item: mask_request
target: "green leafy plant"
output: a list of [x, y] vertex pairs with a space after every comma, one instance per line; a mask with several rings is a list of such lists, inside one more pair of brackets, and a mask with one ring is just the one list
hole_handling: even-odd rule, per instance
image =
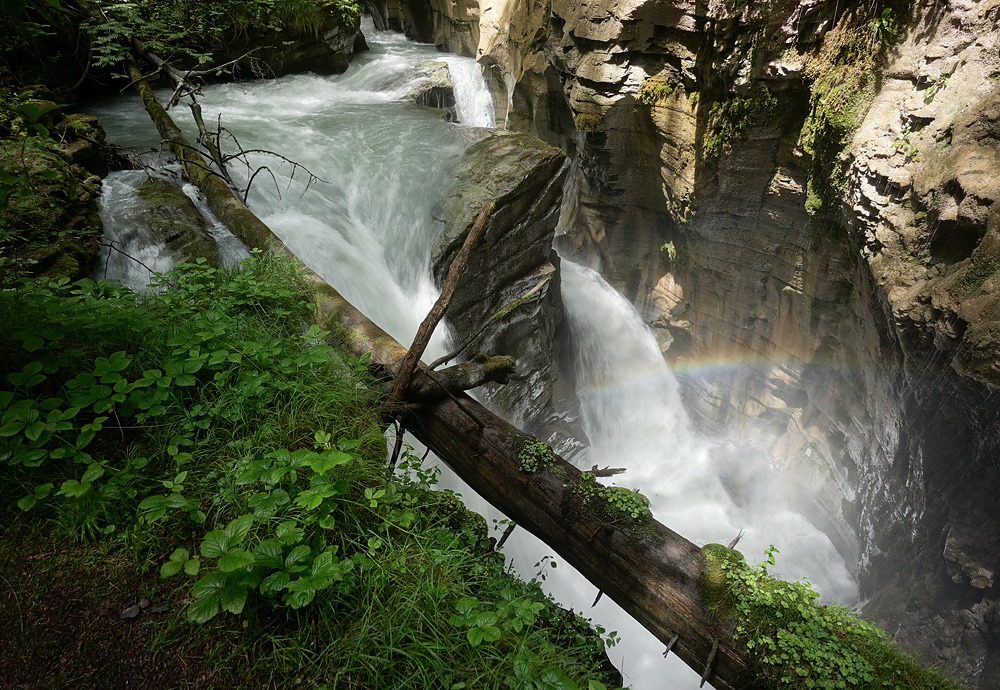
[[634, 523], [640, 523], [652, 516], [649, 506], [649, 500], [640, 493], [623, 487], [613, 486], [605, 486], [596, 481], [596, 477], [590, 472], [582, 473], [574, 491], [585, 505], [597, 501], [605, 514], [611, 521], [624, 520]]
[[892, 145], [893, 149], [903, 154], [905, 162], [920, 162], [919, 149], [911, 140], [913, 133], [912, 128], [906, 125], [896, 137]]
[[553, 452], [548, 445], [536, 439], [532, 440], [526, 441], [519, 452], [518, 456], [521, 470], [526, 472], [533, 473], [550, 464], [554, 456]]
[[891, 8], [885, 7], [882, 12], [874, 17], [871, 24], [869, 49], [874, 49], [878, 46], [888, 44], [896, 33], [896, 25]]
[[[161, 292], [140, 297], [111, 282], [33, 284], [0, 293], [0, 318], [6, 327], [0, 329], [0, 429], [0, 493], [25, 523], [51, 524], [58, 539], [96, 540], [102, 553], [135, 553], [137, 563], [185, 601], [165, 630], [155, 626], [158, 647], [196, 638], [213, 650], [214, 663], [241, 665], [251, 656], [281, 683], [303, 677], [313, 686], [331, 678], [346, 678], [363, 687], [429, 687], [604, 688], [608, 679], [600, 664], [606, 643], [603, 632], [547, 600], [538, 583], [517, 580], [489, 550], [485, 520], [466, 510], [454, 492], [436, 490], [437, 470], [407, 450], [395, 475], [385, 469], [386, 448], [375, 396], [363, 387], [369, 375], [362, 358], [346, 357], [325, 343], [329, 335], [319, 326], [304, 326], [311, 310], [296, 274], [280, 260], [254, 258], [238, 272], [218, 270], [200, 260], [160, 279]], [[452, 625], [456, 601], [475, 600], [475, 625]]]
[[772, 579], [766, 568], [775, 565], [776, 550], [772, 545], [766, 552], [766, 560], [754, 567], [748, 566], [740, 553], [717, 544], [709, 544], [702, 549], [709, 564], [698, 583], [705, 601], [722, 619], [732, 622], [734, 638], [743, 647], [757, 674], [771, 686], [831, 690], [845, 690], [853, 688], [937, 688], [957, 690], [957, 685], [932, 671], [921, 667], [892, 647], [890, 639], [877, 627], [852, 615], [841, 607], [817, 604], [818, 595], [807, 582], [788, 582]]
[[934, 97], [938, 93], [947, 86], [948, 78], [948, 74], [941, 74], [931, 80], [923, 92], [923, 98], [925, 102], [930, 102]]

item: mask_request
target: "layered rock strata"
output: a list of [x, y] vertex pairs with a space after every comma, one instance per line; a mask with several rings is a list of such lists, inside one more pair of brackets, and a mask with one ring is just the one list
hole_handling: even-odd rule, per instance
[[[995, 576], [1000, 564], [995, 496], [1000, 484], [995, 458], [1000, 447], [998, 311], [1000, 285], [998, 88], [1000, 84], [999, 2], [777, 0], [769, 3], [614, 0], [591, 2], [502, 0], [481, 7], [477, 57], [492, 68], [506, 126], [535, 134], [571, 155], [570, 190], [559, 227], [562, 250], [593, 265], [640, 308], [682, 379], [687, 406], [703, 431], [744, 439], [771, 452], [789, 500], [827, 530], [846, 559], [857, 564], [869, 612], [930, 661], [943, 661], [974, 685], [991, 688], [1000, 679], [1000, 633]], [[445, 16], [476, 14], [465, 0], [428, 24], [446, 28]], [[435, 36], [434, 42], [454, 49], [464, 42]]]

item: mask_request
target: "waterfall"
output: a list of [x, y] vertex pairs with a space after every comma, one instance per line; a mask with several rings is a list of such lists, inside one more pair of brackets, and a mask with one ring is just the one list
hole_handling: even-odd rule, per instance
[[[303, 74], [272, 81], [209, 86], [201, 102], [208, 122], [220, 118], [244, 148], [271, 149], [305, 167], [297, 168], [260, 152], [248, 156], [247, 166], [231, 171], [241, 185], [262, 165], [271, 172], [258, 175], [249, 193], [249, 206], [304, 261], [375, 322], [406, 345], [437, 295], [430, 271], [430, 248], [442, 228], [434, 204], [451, 183], [460, 156], [470, 142], [468, 127], [447, 123], [405, 101], [418, 72], [429, 63], [446, 60], [455, 89], [458, 115], [466, 125], [492, 126], [493, 112], [479, 66], [471, 59], [440, 55], [432, 46], [413, 43], [394, 33], [376, 31], [368, 19], [364, 28], [371, 50], [356, 57], [346, 74], [330, 77]], [[799, 515], [782, 507], [768, 469], [732, 461], [739, 454], [693, 436], [679, 399], [676, 382], [636, 311], [594, 272], [563, 261], [562, 287], [586, 431], [593, 445], [578, 462], [628, 468], [615, 482], [644, 491], [657, 518], [696, 542], [726, 542], [745, 529], [740, 547], [753, 562], [771, 542], [779, 546], [779, 570], [793, 579], [807, 574], [826, 598], [850, 604], [857, 596], [856, 584], [827, 537]], [[590, 609], [597, 590], [561, 562], [544, 583], [557, 599], [621, 634], [623, 643], [610, 653], [635, 689], [693, 688], [698, 678], [674, 658], [662, 660], [663, 646], [607, 599]], [[135, 101], [120, 98], [88, 105], [116, 143], [158, 149], [159, 137]], [[107, 232], [128, 232], [122, 221], [134, 199], [134, 185], [146, 173], [116, 173], [105, 181], [103, 211]], [[533, 576], [533, 565], [552, 551], [522, 530], [516, 530], [506, 552], [523, 575]], [[155, 268], [169, 267], [171, 259], [152, 245], [142, 261]], [[489, 517], [498, 515], [465, 489], [466, 502]], [[173, 112], [179, 125], [194, 131], [183, 105]], [[437, 333], [427, 356], [443, 352], [445, 335]], [[155, 151], [146, 157], [154, 163], [163, 155]], [[224, 139], [226, 149], [233, 152], [236, 142]]]
[[[655, 518], [696, 543], [727, 543], [742, 530], [744, 534], [738, 547], [752, 564], [762, 559], [766, 548], [773, 543], [779, 550], [775, 572], [793, 580], [806, 576], [826, 600], [848, 605], [858, 601], [857, 583], [828, 537], [799, 514], [784, 507], [769, 468], [735, 464], [731, 450], [694, 436], [680, 399], [677, 382], [664, 361], [654, 337], [632, 305], [605, 282], [596, 272], [563, 259], [561, 290], [575, 354], [575, 377], [590, 449], [573, 459], [582, 468], [601, 466], [625, 467], [626, 473], [614, 477], [614, 483], [643, 491]], [[701, 678], [674, 657], [662, 659], [663, 644], [606, 598], [591, 609], [597, 590], [568, 565], [561, 563], [545, 583], [546, 589], [565, 606], [572, 606], [610, 630], [618, 630], [623, 642], [610, 655], [634, 689], [697, 688]], [[507, 551], [520, 561], [522, 573], [548, 553], [544, 544], [522, 532]]]
[[485, 84], [482, 67], [472, 60], [451, 56], [446, 59], [456, 98], [456, 109], [459, 122], [472, 126], [494, 128], [496, 123], [491, 95]]

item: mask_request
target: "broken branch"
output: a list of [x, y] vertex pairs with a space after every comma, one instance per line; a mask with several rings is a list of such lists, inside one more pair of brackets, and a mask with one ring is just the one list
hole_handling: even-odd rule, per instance
[[467, 236], [458, 254], [452, 262], [442, 291], [431, 310], [421, 324], [413, 341], [403, 360], [392, 391], [389, 398], [391, 402], [403, 400], [420, 358], [424, 351], [436, 326], [443, 317], [471, 255], [472, 250], [483, 231], [491, 206], [487, 206], [479, 214], [472, 229]]

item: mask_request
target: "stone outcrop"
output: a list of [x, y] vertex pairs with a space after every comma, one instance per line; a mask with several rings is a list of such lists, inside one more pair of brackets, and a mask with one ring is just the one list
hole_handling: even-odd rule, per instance
[[[789, 500], [827, 530], [848, 562], [857, 562], [868, 612], [929, 661], [943, 661], [973, 685], [992, 688], [1000, 677], [1000, 628], [994, 580], [1000, 564], [995, 496], [1000, 487], [1000, 405], [993, 394], [1000, 386], [1000, 212], [997, 176], [1000, 2], [849, 2], [833, 0], [777, 0], [767, 3], [622, 0], [525, 2], [501, 0], [481, 5], [478, 48], [467, 50], [467, 38], [425, 37], [491, 66], [500, 121], [560, 147], [572, 158], [558, 240], [563, 251], [596, 267], [641, 310], [681, 378], [689, 411], [702, 430], [741, 439], [770, 452]], [[401, 4], [433, 13], [425, 23], [446, 34], [455, 7], [438, 13], [425, 2]]]
[[[0, 168], [11, 175], [0, 187], [6, 202], [0, 210], [1, 247], [5, 260], [0, 263], [0, 283], [17, 277], [42, 276], [75, 280], [86, 276], [97, 253], [101, 226], [97, 205], [101, 189], [101, 179], [108, 171], [103, 144], [105, 134], [93, 117], [80, 113], [66, 113], [43, 87], [30, 87], [20, 95], [21, 118], [4, 105], [4, 123], [0, 128]], [[21, 135], [45, 133], [41, 138], [17, 138], [6, 127], [18, 127]]]
[[365, 8], [373, 17], [378, 28], [402, 31], [415, 40], [435, 44], [439, 49], [463, 55], [473, 55], [480, 41], [480, 9], [477, 0], [415, 0], [366, 0]]
[[454, 118], [456, 101], [454, 91], [454, 86], [451, 80], [448, 65], [444, 62], [435, 61], [427, 64], [422, 73], [411, 82], [412, 86], [408, 97], [419, 105], [449, 111]]
[[170, 180], [154, 177], [139, 185], [137, 192], [140, 201], [135, 210], [135, 224], [143, 226], [148, 232], [149, 241], [155, 246], [161, 243], [168, 247], [177, 264], [188, 262], [200, 257], [206, 257], [211, 265], [218, 265], [218, 248], [215, 240], [209, 232], [207, 221], [188, 196]]
[[287, 29], [267, 35], [257, 35], [230, 42], [216, 57], [219, 65], [241, 57], [253, 50], [249, 59], [242, 60], [235, 75], [244, 78], [265, 78], [305, 72], [312, 72], [323, 75], [338, 74], [346, 70], [354, 53], [368, 49], [360, 30], [360, 20], [349, 26], [342, 25], [340, 17], [329, 10], [323, 16], [322, 25], [308, 29]]
[[562, 324], [562, 309], [558, 291], [558, 260], [551, 248], [562, 197], [567, 161], [560, 151], [529, 135], [495, 132], [469, 147], [463, 155], [453, 188], [442, 201], [442, 215], [447, 224], [432, 254], [433, 269], [439, 284], [443, 282], [451, 262], [483, 208], [490, 207], [484, 231], [449, 306], [447, 317], [458, 342], [473, 338], [465, 357], [481, 352], [515, 357], [516, 367], [512, 382], [504, 386], [486, 386], [485, 393], [513, 424], [547, 438], [557, 433], [556, 444], [568, 434], [554, 389], [557, 384], [559, 354], [556, 335]]

